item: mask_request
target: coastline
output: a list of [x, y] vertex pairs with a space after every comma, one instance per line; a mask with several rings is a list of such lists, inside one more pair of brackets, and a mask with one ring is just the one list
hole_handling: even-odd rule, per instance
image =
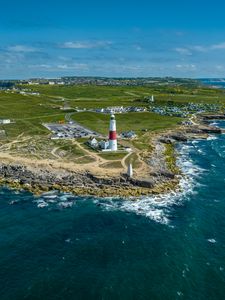
[[179, 183], [183, 175], [176, 165], [177, 156], [173, 151], [176, 143], [202, 138], [206, 138], [211, 134], [222, 134], [222, 129], [207, 124], [212, 120], [225, 119], [225, 115], [221, 114], [203, 116], [199, 115], [193, 125], [189, 126], [180, 126], [175, 130], [169, 130], [162, 133], [156, 134], [151, 138], [154, 145], [154, 151], [145, 157], [149, 169], [147, 175], [142, 178], [135, 176], [129, 179], [126, 174], [112, 175], [103, 176], [95, 175], [89, 171], [81, 168], [75, 171], [66, 166], [61, 167], [58, 163], [54, 165], [51, 163], [46, 166], [44, 161], [27, 160], [19, 156], [1, 155], [1, 160], [5, 160], [0, 165], [0, 184], [9, 186], [14, 189], [23, 189], [31, 192], [35, 194], [41, 194], [48, 191], [55, 190], [72, 193], [78, 196], [115, 197], [135, 198], [147, 195], [154, 195], [166, 193], [173, 191], [179, 190]]

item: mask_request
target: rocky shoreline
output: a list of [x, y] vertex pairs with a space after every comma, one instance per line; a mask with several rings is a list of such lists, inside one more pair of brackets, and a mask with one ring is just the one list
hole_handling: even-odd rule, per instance
[[79, 195], [106, 197], [110, 196], [129, 197], [139, 197], [144, 195], [165, 193], [178, 188], [179, 181], [180, 177], [179, 173], [174, 172], [169, 169], [165, 162], [165, 158], [162, 154], [163, 145], [172, 144], [179, 142], [185, 142], [190, 139], [205, 138], [210, 134], [219, 134], [224, 133], [222, 129], [207, 124], [214, 119], [225, 119], [225, 115], [216, 115], [198, 116], [198, 124], [181, 127], [175, 131], [170, 131], [166, 133], [158, 135], [154, 137], [154, 142], [157, 147], [161, 149], [161, 155], [157, 151], [150, 156], [147, 160], [149, 166], [156, 164], [149, 173], [148, 178], [128, 178], [126, 174], [121, 174], [117, 177], [101, 176], [97, 176], [87, 171], [73, 172], [68, 170], [50, 169], [42, 167], [36, 168], [31, 168], [30, 166], [18, 163], [0, 163], [0, 184], [9, 186], [16, 189], [24, 189], [32, 192], [38, 194], [51, 190], [59, 190], [65, 192], [70, 192]]
[[[164, 180], [156, 186], [156, 180], [154, 178], [151, 180], [141, 180], [133, 178], [129, 178], [124, 174], [122, 174], [118, 177], [98, 177], [88, 172], [81, 173], [64, 171], [60, 174], [55, 171], [50, 171], [45, 169], [41, 169], [36, 172], [32, 172], [28, 166], [11, 164], [7, 165], [2, 163], [0, 166], [0, 184], [9, 186], [16, 189], [24, 189], [32, 192], [36, 194], [52, 190], [59, 190], [65, 192], [70, 192], [79, 195], [92, 195], [104, 197], [111, 196], [137, 196], [146, 195], [152, 193], [160, 193], [173, 187], [177, 182], [174, 175], [170, 174], [170, 179], [167, 184]], [[160, 174], [163, 178], [167, 174]], [[158, 177], [157, 181], [159, 181]]]

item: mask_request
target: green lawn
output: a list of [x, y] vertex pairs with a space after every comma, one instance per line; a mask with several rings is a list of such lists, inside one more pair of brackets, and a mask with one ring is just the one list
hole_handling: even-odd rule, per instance
[[[50, 86], [46, 85], [20, 86], [20, 88], [27, 88], [35, 91], [40, 92], [40, 96], [23, 95], [15, 93], [0, 91], [0, 118], [9, 118], [15, 120], [15, 124], [0, 126], [0, 129], [5, 129], [9, 138], [14, 137], [22, 133], [30, 135], [47, 135], [49, 132], [40, 124], [44, 122], [57, 122], [64, 119], [66, 113], [59, 109], [63, 104], [62, 98], [67, 99], [71, 107], [90, 108], [98, 108], [110, 106], [149, 106], [144, 97], [154, 94], [155, 98], [155, 105], [160, 104], [165, 104], [169, 101], [174, 101], [175, 104], [190, 102], [196, 102], [219, 103], [225, 104], [225, 91], [221, 90], [204, 87], [190, 86], [184, 84], [178, 87], [166, 85], [132, 86], [101, 86], [87, 85], [65, 86]], [[118, 132], [126, 130], [135, 130], [137, 134], [141, 135], [143, 128], [152, 131], [175, 126], [181, 120], [178, 118], [163, 116], [151, 113], [129, 113], [129, 114], [116, 115]], [[74, 114], [73, 118], [83, 125], [99, 132], [105, 135], [108, 133], [109, 116], [100, 114], [86, 112]]]
[[[133, 130], [139, 135], [143, 134], [145, 129], [152, 131], [163, 129], [177, 125], [181, 120], [181, 118], [165, 116], [161, 116], [157, 114], [148, 112], [144, 112], [142, 113], [132, 113], [120, 114], [116, 115], [117, 127], [117, 132], [120, 133], [123, 131]], [[88, 112], [83, 112], [81, 113], [76, 113], [72, 116], [74, 120], [83, 125], [89, 128], [102, 134], [108, 135], [110, 115]]]
[[[177, 87], [166, 85], [133, 86], [104, 86], [86, 85], [64, 86], [54, 86], [42, 85], [36, 86], [23, 86], [41, 93], [41, 95], [54, 98], [59, 100], [59, 96], [69, 100], [71, 105], [75, 106], [91, 108], [96, 107], [104, 107], [114, 105], [123, 105], [125, 106], [135, 104], [137, 100], [140, 100], [147, 96], [155, 95], [155, 100], [161, 102], [174, 101], [179, 103], [192, 102], [206, 102], [210, 103], [225, 102], [225, 91], [220, 89], [214, 89], [207, 87], [188, 86], [184, 85]], [[139, 105], [144, 105], [144, 103], [138, 101]]]

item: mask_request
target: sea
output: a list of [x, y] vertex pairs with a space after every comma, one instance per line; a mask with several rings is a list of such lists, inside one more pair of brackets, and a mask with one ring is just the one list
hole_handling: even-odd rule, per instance
[[225, 78], [206, 78], [202, 79], [199, 79], [200, 82], [207, 86], [210, 86], [216, 88], [225, 89]]
[[[6, 187], [0, 188], [0, 300], [30, 299], [32, 300], [83, 299], [162, 300], [178, 299], [219, 300], [225, 299], [225, 135], [212, 135], [206, 140], [196, 140], [176, 145], [179, 156], [178, 163], [184, 175], [177, 192], [159, 196], [149, 196], [136, 200], [132, 199], [79, 197], [54, 191], [37, 197], [28, 192], [12, 190]], [[225, 128], [225, 121], [219, 121], [213, 125]]]

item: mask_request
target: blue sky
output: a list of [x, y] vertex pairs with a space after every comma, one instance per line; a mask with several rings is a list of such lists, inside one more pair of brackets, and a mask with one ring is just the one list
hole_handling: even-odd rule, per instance
[[1, 13], [0, 18], [0, 79], [6, 79], [40, 77], [81, 76], [85, 75], [98, 76], [159, 76], [196, 77], [225, 77], [225, 2], [221, 1], [195, 0], [181, 1], [121, 0], [108, 1], [74, 0], [54, 1], [50, 0], [40, 1], [27, 0], [13, 1], [6, 1], [0, 0]]

